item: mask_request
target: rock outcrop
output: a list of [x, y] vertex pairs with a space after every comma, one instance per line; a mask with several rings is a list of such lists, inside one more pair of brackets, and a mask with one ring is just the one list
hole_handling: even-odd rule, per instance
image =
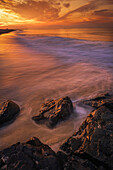
[[13, 101], [7, 100], [7, 101], [0, 103], [0, 127], [7, 123], [8, 121], [12, 121], [16, 116], [19, 112], [20, 110], [19, 106], [15, 103]]
[[57, 158], [56, 154], [55, 153], [48, 145], [42, 144], [38, 138], [33, 137], [28, 141], [25, 143], [18, 143], [0, 152], [0, 169], [7, 170], [38, 170], [42, 169], [47, 170], [60, 170], [62, 169], [60, 163], [60, 162]]
[[46, 123], [47, 126], [51, 128], [55, 127], [57, 124], [58, 123], [66, 119], [72, 114], [73, 110], [73, 106], [71, 101], [69, 97], [64, 97], [62, 98], [61, 98], [57, 100], [52, 100], [45, 102], [47, 103], [42, 104], [40, 111], [41, 112], [37, 115], [32, 117], [33, 120], [37, 123]]
[[113, 96], [112, 96], [107, 93], [105, 94], [101, 94], [101, 95], [96, 97], [92, 99], [82, 101], [82, 103], [86, 104], [87, 105], [91, 106], [95, 108], [97, 108], [105, 104], [113, 102]]
[[13, 31], [17, 31], [13, 29], [0, 29], [0, 35], [3, 34], [8, 33]]
[[[104, 95], [93, 99], [82, 102], [85, 104], [89, 104], [90, 106], [94, 106], [94, 110], [90, 113], [80, 127], [78, 131], [73, 134], [60, 148], [57, 154], [47, 145], [42, 144], [39, 139], [34, 137], [25, 143], [18, 143], [0, 152], [0, 170], [4, 169], [13, 170], [11, 169], [20, 170], [33, 170], [37, 169], [52, 170], [61, 170], [59, 169], [70, 170], [113, 170], [113, 97], [109, 95]], [[59, 121], [63, 120], [69, 116], [73, 110], [72, 103], [68, 97], [63, 98], [58, 100], [52, 100], [42, 105], [37, 121], [48, 121], [52, 122], [52, 127], [56, 125]], [[54, 119], [52, 121], [51, 117]], [[55, 122], [54, 120], [55, 117]]]
[[[88, 116], [84, 122], [82, 124], [77, 132], [71, 137], [61, 146], [61, 150], [65, 151], [68, 154], [64, 156], [66, 157], [66, 161], [64, 161], [64, 169], [66, 166], [68, 170], [69, 167], [75, 167], [75, 170], [77, 166], [82, 168], [83, 170], [86, 166], [86, 168], [93, 169], [113, 169], [113, 105], [112, 98], [108, 97], [111, 99], [101, 99], [103, 98], [91, 100], [90, 105], [93, 100], [93, 105], [95, 101], [96, 107], [97, 109], [92, 111]], [[62, 155], [62, 153], [59, 154]], [[64, 159], [63, 157], [61, 156]]]

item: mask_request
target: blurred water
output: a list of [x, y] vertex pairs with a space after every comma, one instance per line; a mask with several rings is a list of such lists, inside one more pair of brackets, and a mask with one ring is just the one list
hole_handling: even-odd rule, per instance
[[[14, 32], [9, 34], [0, 35], [0, 101], [8, 99], [13, 100], [19, 104], [22, 111], [14, 123], [0, 129], [0, 150], [18, 141], [24, 141], [28, 139], [32, 136], [37, 136], [41, 141], [50, 145], [53, 149], [57, 150], [59, 145], [77, 129], [81, 123], [89, 113], [91, 109], [89, 108], [82, 108], [76, 105], [76, 101], [81, 99], [90, 97], [102, 93], [108, 92], [113, 93], [113, 43], [111, 40], [110, 32], [104, 30], [104, 35], [102, 34], [102, 30], [93, 31], [79, 32], [82, 30], [78, 30], [78, 35], [76, 30], [63, 30], [59, 32], [54, 30], [50, 32], [38, 30], [33, 31], [31, 30]], [[36, 125], [31, 119], [32, 116], [39, 111], [40, 105], [42, 103], [47, 99], [61, 97], [67, 95], [72, 99], [75, 109], [74, 113], [70, 119], [59, 124], [55, 129], [51, 130], [42, 125]]]

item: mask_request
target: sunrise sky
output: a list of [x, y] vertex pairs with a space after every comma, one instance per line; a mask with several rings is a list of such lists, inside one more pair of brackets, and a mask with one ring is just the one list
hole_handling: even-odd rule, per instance
[[3, 28], [9, 27], [7, 28], [16, 27], [14, 28], [28, 27], [42, 27], [46, 26], [51, 27], [72, 27], [81, 26], [85, 27], [89, 26], [96, 27], [104, 27], [108, 26], [109, 27], [113, 26], [113, 0], [0, 0], [0, 27]]

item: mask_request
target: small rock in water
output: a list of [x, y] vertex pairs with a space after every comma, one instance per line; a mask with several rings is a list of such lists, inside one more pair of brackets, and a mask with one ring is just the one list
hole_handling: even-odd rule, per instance
[[20, 109], [18, 105], [12, 101], [8, 100], [7, 101], [0, 103], [0, 126], [1, 126], [8, 122], [9, 121], [13, 120], [18, 113], [19, 113]]
[[57, 123], [66, 119], [70, 116], [73, 111], [73, 106], [72, 102], [69, 97], [66, 96], [66, 97], [61, 98], [57, 100], [52, 100], [45, 102], [47, 103], [42, 104], [42, 106], [40, 110], [40, 113], [37, 115], [31, 118], [38, 123], [46, 123], [47, 126], [51, 128], [55, 127]]

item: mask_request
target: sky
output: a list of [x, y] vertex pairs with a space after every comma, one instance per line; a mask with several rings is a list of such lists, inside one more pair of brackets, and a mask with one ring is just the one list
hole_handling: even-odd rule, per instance
[[16, 27], [14, 28], [29, 27], [40, 27], [56, 28], [59, 27], [79, 27], [77, 26], [84, 27], [113, 27], [113, 0], [0, 0], [0, 27], [6, 28]]

